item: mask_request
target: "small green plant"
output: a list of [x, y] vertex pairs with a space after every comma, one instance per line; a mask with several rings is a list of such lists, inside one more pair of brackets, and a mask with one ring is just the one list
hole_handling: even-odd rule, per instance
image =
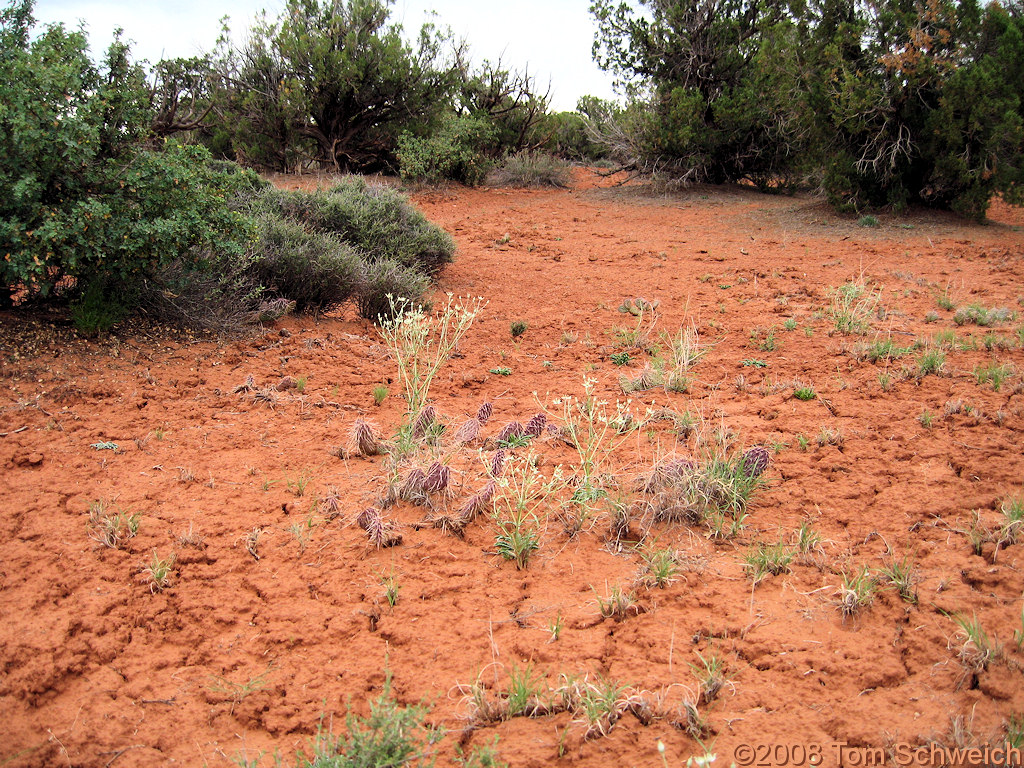
[[790, 572], [790, 565], [795, 555], [791, 547], [780, 541], [774, 544], [758, 543], [755, 548], [747, 552], [744, 558], [744, 569], [755, 587], [763, 580], [771, 575], [778, 575]]
[[623, 590], [616, 584], [611, 589], [608, 595], [604, 597], [596, 595], [599, 612], [602, 618], [611, 618], [617, 621], [621, 621], [631, 615], [635, 615], [640, 611], [634, 598], [630, 592]]
[[308, 376], [301, 376], [296, 378], [295, 379], [295, 388], [298, 393], [304, 393], [308, 382]]
[[838, 608], [844, 617], [850, 616], [860, 609], [870, 605], [873, 600], [876, 583], [867, 566], [862, 566], [853, 573], [843, 572], [843, 583], [839, 590]]
[[891, 375], [887, 372], [881, 372], [878, 376], [879, 384], [882, 390], [887, 392], [891, 389], [892, 385], [892, 379]]
[[1015, 544], [1024, 537], [1024, 496], [1019, 495], [1012, 497], [1008, 497], [1002, 500], [1000, 507], [1002, 521], [997, 539], [997, 549], [1010, 545]]
[[595, 682], [590, 682], [578, 687], [578, 704], [583, 716], [586, 727], [584, 735], [584, 740], [608, 734], [620, 716], [623, 706], [623, 700], [627, 687], [617, 684], [605, 677]]
[[389, 393], [388, 387], [382, 384], [375, 386], [372, 393], [375, 405], [380, 406], [387, 397]]
[[741, 361], [741, 365], [745, 367], [764, 368], [768, 365], [765, 361], [758, 359], [746, 359]]
[[800, 434], [796, 434], [795, 438], [800, 449], [805, 452], [809, 450], [810, 446], [810, 441], [806, 435]]
[[794, 395], [798, 400], [805, 401], [809, 401], [816, 398], [816, 392], [812, 387], [806, 386], [796, 387], [794, 391]]
[[314, 523], [311, 517], [304, 522], [297, 522], [290, 525], [288, 529], [298, 545], [300, 554], [305, 552], [310, 540], [311, 533]]
[[727, 684], [728, 680], [725, 675], [725, 661], [714, 652], [710, 653], [707, 658], [697, 651], [700, 664], [693, 664], [689, 665], [700, 685], [700, 694], [705, 704], [709, 704], [715, 700], [723, 687]]
[[385, 575], [381, 574], [378, 581], [383, 589], [383, 596], [389, 607], [394, 608], [398, 601], [401, 588], [397, 576], [393, 573]]
[[819, 447], [823, 447], [827, 445], [833, 445], [841, 448], [844, 443], [844, 437], [841, 431], [838, 429], [823, 425], [815, 439], [815, 441]]
[[456, 744], [456, 763], [463, 768], [509, 768], [508, 763], [500, 759], [497, 754], [498, 736], [495, 736], [491, 744], [478, 744], [471, 747], [467, 754], [460, 745]]
[[548, 624], [549, 639], [548, 642], [554, 642], [558, 640], [564, 627], [564, 620], [560, 611]]
[[963, 666], [966, 675], [976, 675], [985, 670], [992, 660], [998, 656], [999, 648], [992, 642], [976, 616], [969, 620], [965, 616], [955, 615], [949, 616], [959, 628], [952, 642], [959, 646], [957, 650], [957, 657]]
[[107, 502], [99, 500], [89, 504], [89, 523], [91, 530], [91, 537], [105, 547], [116, 549], [123, 548], [127, 541], [135, 536], [138, 530], [141, 518], [140, 514], [119, 508], [111, 511]]
[[1024, 749], [1024, 715], [1020, 714], [1011, 715], [1005, 723], [1006, 737], [1006, 742], [1009, 747], [1015, 749]]
[[309, 484], [313, 478], [305, 472], [301, 472], [296, 478], [286, 478], [286, 485], [289, 491], [298, 497], [303, 497]]
[[976, 367], [974, 373], [977, 382], [980, 386], [986, 383], [991, 383], [993, 390], [998, 392], [1006, 379], [1013, 375], [1014, 369], [1012, 365], [1006, 364], [998, 365], [993, 363], [984, 367], [980, 365]]
[[631, 362], [631, 358], [628, 352], [622, 351], [624, 352], [614, 353], [610, 356], [612, 363], [618, 366], [626, 366]]
[[881, 296], [881, 290], [875, 291], [869, 290], [865, 281], [862, 279], [855, 282], [849, 282], [837, 288], [830, 289], [829, 293], [831, 301], [828, 311], [834, 323], [836, 331], [844, 335], [864, 335], [870, 330], [871, 318], [876, 312]]
[[509, 684], [506, 696], [507, 717], [516, 717], [530, 714], [540, 702], [540, 697], [544, 681], [543, 676], [535, 674], [532, 663], [528, 663], [523, 667], [513, 664], [509, 672]]
[[817, 531], [814, 530], [811, 520], [805, 518], [802, 522], [796, 533], [796, 544], [797, 552], [802, 555], [809, 555], [814, 552], [821, 550], [821, 538]]
[[658, 310], [660, 302], [647, 300], [641, 297], [634, 299], [625, 299], [618, 309], [619, 312], [636, 318], [635, 324], [631, 327], [619, 327], [613, 330], [613, 335], [618, 343], [629, 349], [645, 349], [651, 346], [653, 334], [659, 318]]
[[713, 510], [705, 514], [704, 521], [708, 529], [708, 538], [717, 542], [727, 541], [733, 539], [741, 533], [745, 527], [747, 513], [741, 513], [734, 516], [718, 510]]
[[429, 745], [436, 739], [437, 733], [423, 725], [428, 710], [425, 705], [401, 706], [392, 693], [391, 674], [387, 673], [381, 695], [370, 704], [370, 715], [358, 718], [350, 713], [346, 716], [346, 737], [335, 736], [322, 720], [311, 745], [313, 759], [303, 764], [309, 768], [373, 768], [377, 766], [394, 766], [421, 765], [428, 761]]
[[510, 332], [512, 337], [516, 338], [523, 335], [528, 330], [528, 324], [524, 321], [518, 320], [512, 322], [510, 325]]
[[515, 563], [517, 568], [521, 570], [527, 567], [530, 559], [540, 546], [540, 540], [537, 528], [538, 520], [533, 514], [522, 513], [518, 514], [514, 513], [506, 519], [500, 519], [496, 521], [499, 531], [495, 540], [496, 550], [501, 557]]
[[160, 558], [156, 550], [154, 548], [152, 558], [149, 564], [144, 568], [144, 572], [148, 577], [151, 592], [155, 592], [162, 591], [171, 585], [170, 576], [175, 564], [176, 558], [173, 553], [167, 558]]
[[943, 369], [945, 365], [946, 357], [945, 353], [938, 349], [931, 349], [922, 354], [918, 361], [918, 376], [923, 377], [932, 374], [938, 375]]
[[798, 326], [797, 321], [793, 318], [789, 318], [783, 322], [783, 328], [787, 331], [794, 331]]
[[269, 666], [264, 672], [251, 678], [243, 683], [238, 683], [218, 675], [212, 675], [211, 680], [207, 687], [212, 693], [219, 695], [231, 702], [231, 711], [246, 698], [251, 694], [264, 688], [269, 684], [268, 677], [272, 670]]
[[903, 600], [913, 605], [918, 604], [918, 596], [916, 587], [917, 577], [915, 566], [909, 556], [906, 556], [898, 562], [894, 560], [879, 570], [878, 578], [881, 583], [894, 589]]
[[750, 334], [750, 343], [751, 347], [765, 352], [773, 351], [779, 346], [775, 336], [775, 327], [766, 329], [758, 328], [753, 329]]
[[512, 374], [512, 370], [507, 367], [496, 367], [491, 369], [490, 368], [490, 373], [497, 375], [504, 376], [509, 376]]
[[982, 345], [986, 351], [1005, 351], [1013, 348], [1014, 344], [1011, 338], [997, 334], [993, 332], [985, 333], [982, 339]]
[[931, 429], [933, 425], [935, 417], [933, 413], [926, 409], [919, 415], [918, 420], [921, 425], [927, 429]]
[[914, 350], [915, 346], [901, 347], [894, 342], [890, 336], [884, 339], [879, 339], [869, 344], [859, 344], [854, 346], [853, 355], [858, 359], [866, 360], [870, 362], [887, 361], [900, 358], [909, 354]]
[[644, 564], [642, 578], [643, 582], [649, 586], [660, 588], [664, 588], [673, 582], [678, 569], [678, 554], [672, 549], [652, 549], [642, 554]]
[[950, 291], [950, 287], [948, 283], [942, 293], [935, 296], [936, 305], [941, 309], [948, 311], [953, 311], [956, 307], [956, 302], [952, 297]]
[[872, 228], [877, 228], [879, 225], [879, 220], [873, 215], [868, 214], [860, 217], [857, 221], [857, 225], [861, 227]]

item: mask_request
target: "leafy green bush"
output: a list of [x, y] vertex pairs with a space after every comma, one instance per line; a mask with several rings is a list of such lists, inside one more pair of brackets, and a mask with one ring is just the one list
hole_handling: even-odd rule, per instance
[[830, 0], [800, 5], [724, 3], [707, 0], [641, 0], [644, 12], [613, 0], [597, 0], [590, 6], [599, 26], [595, 52], [598, 64], [620, 76], [633, 100], [619, 112], [607, 112], [595, 123], [615, 159], [642, 173], [661, 173], [684, 183], [749, 181], [766, 190], [802, 184], [819, 185], [837, 209], [860, 212], [864, 207], [887, 206], [900, 210], [911, 204], [948, 208], [980, 221], [995, 193], [1013, 205], [1024, 205], [1024, 18], [1018, 3], [933, 0], [922, 4], [887, 0], [869, 4]]
[[246, 176], [210, 168], [205, 149], [168, 143], [158, 150], [143, 145], [151, 122], [149, 95], [143, 69], [130, 62], [128, 47], [115, 38], [100, 69], [89, 59], [86, 35], [55, 24], [32, 39], [32, 1], [21, 0], [0, 11], [0, 185], [0, 296], [9, 304], [12, 294], [46, 299], [59, 284], [82, 294], [77, 317], [82, 326], [97, 329], [108, 325], [119, 312], [105, 314], [103, 305], [116, 295], [123, 302], [131, 292], [123, 289], [171, 262], [185, 257], [201, 267], [207, 252], [242, 255], [250, 235], [249, 220], [228, 206], [228, 197], [250, 182]]
[[570, 180], [570, 165], [565, 161], [552, 155], [540, 152], [525, 151], [506, 158], [504, 162], [489, 175], [487, 181], [494, 186], [521, 187], [568, 187]]
[[463, 72], [457, 57], [448, 55], [449, 32], [437, 25], [426, 23], [414, 32], [391, 20], [391, 0], [285, 0], [276, 19], [263, 17], [249, 30], [245, 47], [240, 51], [220, 50], [215, 58], [218, 86], [217, 133], [219, 141], [228, 140], [237, 158], [282, 171], [292, 168], [303, 158], [312, 158], [323, 167], [336, 171], [362, 171], [393, 167], [398, 136], [420, 123], [428, 124], [446, 108]]
[[495, 129], [485, 119], [465, 116], [448, 115], [443, 119], [439, 128], [422, 137], [417, 137], [407, 133], [399, 138], [397, 153], [402, 180], [431, 184], [436, 184], [446, 181], [456, 181], [469, 186], [479, 186], [494, 163], [486, 151], [495, 137]]
[[593, 141], [587, 131], [587, 118], [579, 112], [561, 112], [547, 114], [540, 130], [548, 136], [543, 146], [544, 150], [556, 156], [572, 161], [593, 162], [606, 158], [608, 151], [606, 147]]

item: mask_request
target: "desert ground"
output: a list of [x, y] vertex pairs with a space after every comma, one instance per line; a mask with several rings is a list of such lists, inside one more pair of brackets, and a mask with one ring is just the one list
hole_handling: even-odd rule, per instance
[[[0, 766], [209, 766], [294, 764], [318, 734], [346, 734], [346, 715], [365, 717], [382, 693], [423, 716], [414, 757], [441, 765], [480, 764], [488, 750], [510, 766], [678, 766], [711, 752], [717, 766], [852, 765], [880, 753], [893, 764], [936, 746], [927, 764], [980, 762], [940, 750], [1024, 742], [1024, 305], [1024, 212], [995, 202], [985, 226], [935, 212], [877, 213], [875, 221], [837, 214], [812, 196], [765, 195], [742, 187], [696, 188], [666, 195], [578, 170], [570, 190], [450, 189], [413, 192], [415, 205], [456, 238], [458, 257], [439, 278], [432, 309], [444, 310], [448, 294], [479, 312], [428, 393], [438, 418], [405, 455], [361, 455], [352, 430], [368, 427], [382, 443], [397, 435], [406, 413], [398, 361], [377, 329], [350, 310], [319, 317], [289, 316], [242, 339], [213, 338], [140, 322], [88, 340], [55, 315], [0, 313]], [[735, 461], [757, 445], [771, 459], [745, 504], [717, 515], [674, 487], [666, 469]], [[521, 564], [504, 557], [517, 488], [530, 545]], [[447, 485], [436, 492], [402, 494], [412, 472], [445, 466]], [[592, 455], [566, 429], [583, 398], [593, 415]], [[495, 467], [505, 426], [541, 415], [542, 428], [508, 443]], [[667, 375], [674, 340], [694, 354]], [[275, 180], [285, 187], [329, 182], [309, 176]], [[587, 475], [604, 491], [580, 504]], [[383, 539], [366, 531], [368, 507], [383, 529]], [[474, 515], [458, 517], [482, 493]]]

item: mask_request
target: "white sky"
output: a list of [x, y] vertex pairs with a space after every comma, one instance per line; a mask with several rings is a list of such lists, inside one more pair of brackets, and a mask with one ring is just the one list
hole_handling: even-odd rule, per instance
[[[611, 76], [599, 70], [590, 57], [595, 25], [588, 11], [589, 0], [395, 0], [390, 20], [402, 23], [408, 35], [417, 32], [431, 10], [436, 11], [438, 26], [449, 26], [457, 37], [468, 40], [473, 62], [502, 59], [503, 66], [520, 70], [528, 66], [542, 92], [551, 80], [551, 110], [572, 110], [582, 94], [614, 99]], [[114, 28], [121, 26], [136, 58], [154, 62], [162, 58], [196, 55], [211, 50], [220, 30], [219, 19], [228, 14], [235, 41], [241, 41], [253, 18], [262, 8], [275, 19], [283, 6], [282, 0], [134, 0], [37, 0], [34, 14], [39, 23], [62, 22], [73, 28], [84, 19], [94, 57], [101, 55], [110, 42]]]

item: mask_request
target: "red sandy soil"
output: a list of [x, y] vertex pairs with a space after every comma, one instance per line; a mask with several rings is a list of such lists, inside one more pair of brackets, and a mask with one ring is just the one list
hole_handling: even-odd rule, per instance
[[[839, 748], [998, 743], [1024, 708], [1021, 649], [1024, 540], [996, 548], [1003, 501], [1024, 491], [1024, 367], [1019, 318], [991, 328], [956, 324], [935, 296], [1023, 312], [1024, 214], [996, 203], [985, 227], [940, 214], [880, 217], [880, 227], [869, 229], [813, 200], [721, 187], [658, 197], [636, 186], [612, 187], [581, 171], [570, 191], [452, 190], [414, 194], [425, 215], [454, 235], [459, 256], [441, 277], [438, 292], [484, 297], [486, 306], [431, 390], [431, 400], [452, 431], [490, 401], [495, 414], [470, 448], [441, 445], [454, 470], [453, 497], [434, 504], [453, 511], [485, 482], [495, 434], [511, 419], [525, 420], [560, 397], [582, 395], [585, 374], [605, 401], [625, 400], [618, 377], [639, 375], [646, 354], [634, 349], [625, 368], [610, 359], [624, 348], [613, 332], [634, 320], [617, 309], [627, 297], [661, 301], [652, 340], [692, 323], [706, 346], [687, 393], [633, 392], [633, 414], [669, 407], [696, 415], [699, 434], [729, 433], [737, 451], [760, 443], [778, 449], [739, 535], [716, 543], [702, 524], [651, 524], [635, 504], [627, 542], [611, 542], [606, 511], [574, 539], [543, 509], [540, 547], [524, 571], [495, 554], [495, 522], [483, 514], [459, 537], [420, 523], [429, 510], [404, 502], [383, 510], [403, 536], [399, 546], [375, 550], [354, 519], [385, 491], [387, 460], [333, 455], [360, 417], [393, 436], [404, 414], [396, 366], [374, 327], [349, 312], [325, 318], [289, 318], [245, 340], [210, 340], [152, 327], [90, 341], [45, 318], [0, 317], [0, 489], [0, 766], [223, 766], [279, 751], [290, 766], [322, 722], [343, 734], [345, 712], [366, 714], [389, 673], [399, 703], [428, 705], [427, 721], [447, 732], [431, 749], [439, 765], [456, 764], [456, 750], [493, 743], [510, 766], [682, 765], [705, 748], [677, 725], [681, 700], [695, 700], [718, 766], [750, 762], [740, 745], [780, 745], [761, 765], [800, 765], [800, 745], [836, 766]], [[492, 703], [527, 663], [547, 691], [572, 676], [623, 685], [615, 727], [586, 739], [585, 715], [566, 711], [470, 727], [466, 687], [482, 680]], [[635, 482], [663, 455], [695, 455], [697, 435], [679, 438], [668, 421], [650, 421], [629, 436], [604, 463], [627, 503], [643, 500]], [[838, 607], [843, 576], [904, 560], [914, 565], [916, 605], [880, 586], [871, 603], [844, 617]], [[857, 360], [854, 345], [890, 336], [902, 347], [945, 330], [958, 339], [939, 375], [916, 376], [921, 350], [889, 363]], [[883, 296], [866, 337], [837, 334], [829, 312], [831, 288], [862, 277]], [[791, 542], [806, 519], [820, 536], [821, 545], [754, 587], [742, 564], [756, 543]], [[120, 549], [101, 547], [88, 523], [91, 503], [140, 514], [139, 532]], [[662, 589], [641, 584], [642, 558], [628, 543], [642, 534], [647, 548], [680, 550], [676, 580]], [[548, 433], [531, 446], [542, 472], [572, 475], [575, 452]], [[700, 658], [724, 660], [726, 683], [711, 702], [700, 700]], [[597, 601], [616, 587], [635, 596], [636, 606], [623, 620], [601, 619]], [[270, 403], [233, 390], [250, 376], [260, 388], [307, 376], [305, 390], [282, 389]], [[981, 659], [951, 616], [979, 622], [994, 649]], [[167, 589], [156, 591], [144, 570], [154, 557], [176, 557]], [[975, 377], [977, 366], [1013, 366], [998, 391]], [[968, 534], [975, 509], [990, 537], [976, 555]], [[659, 709], [646, 724], [625, 706], [630, 695]], [[391, 575], [401, 591], [389, 607], [381, 581]], [[372, 389], [381, 383], [391, 394], [376, 407]], [[813, 401], [793, 397], [801, 384], [815, 389]], [[509, 324], [519, 319], [529, 328], [514, 340]], [[333, 488], [340, 504], [335, 514], [325, 501]], [[257, 531], [256, 559], [245, 543]]]

